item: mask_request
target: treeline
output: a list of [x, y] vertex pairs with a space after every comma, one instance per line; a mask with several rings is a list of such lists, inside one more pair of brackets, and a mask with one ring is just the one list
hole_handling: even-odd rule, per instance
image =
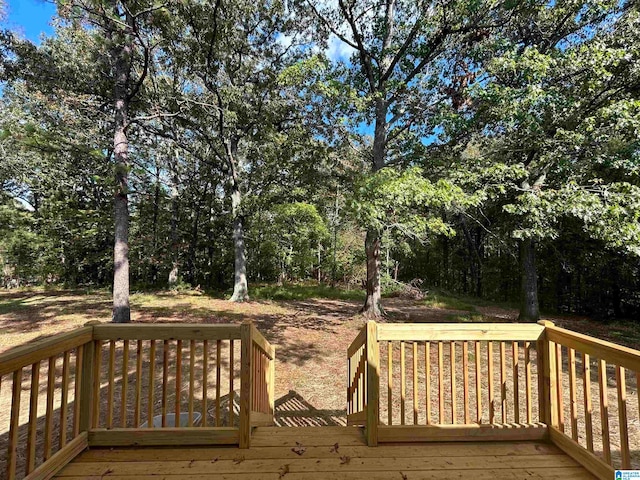
[[36, 45], [7, 30], [1, 34], [2, 118], [0, 129], [0, 251], [5, 285], [44, 284], [114, 286], [114, 321], [129, 321], [129, 288], [195, 287], [232, 290], [232, 301], [248, 300], [251, 283], [308, 280], [364, 287], [367, 294], [363, 312], [371, 317], [384, 314], [382, 295], [402, 281], [493, 300], [520, 303], [520, 320], [537, 320], [540, 308], [612, 318], [639, 314], [640, 194], [638, 171], [640, 160], [640, 16], [636, 2], [605, 1], [553, 2], [401, 1], [331, 3], [303, 0], [291, 2], [106, 0], [59, 0], [54, 35]]

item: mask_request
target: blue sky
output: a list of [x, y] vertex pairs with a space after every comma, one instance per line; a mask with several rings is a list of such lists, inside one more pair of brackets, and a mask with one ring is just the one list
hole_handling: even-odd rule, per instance
[[18, 32], [32, 41], [39, 42], [42, 34], [51, 35], [53, 32], [50, 22], [52, 17], [55, 13], [56, 9], [53, 3], [42, 0], [6, 0], [6, 17], [2, 23], [2, 27]]

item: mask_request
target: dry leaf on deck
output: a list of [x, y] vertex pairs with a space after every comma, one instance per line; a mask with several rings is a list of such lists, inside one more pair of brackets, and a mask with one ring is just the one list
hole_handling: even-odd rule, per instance
[[282, 479], [288, 472], [289, 474], [289, 464], [284, 464], [286, 465], [282, 465], [279, 470], [279, 479]]

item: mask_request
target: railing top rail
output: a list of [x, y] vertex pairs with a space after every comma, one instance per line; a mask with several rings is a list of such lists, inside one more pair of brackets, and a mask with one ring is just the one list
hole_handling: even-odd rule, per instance
[[50, 357], [64, 352], [84, 344], [92, 340], [92, 326], [84, 326], [71, 331], [62, 333], [24, 345], [14, 348], [0, 355], [0, 376], [13, 372], [19, 369]]
[[275, 356], [275, 349], [266, 339], [262, 334], [256, 327], [252, 325], [252, 336], [253, 342], [268, 356], [269, 360], [273, 360]]
[[545, 327], [537, 324], [517, 323], [477, 323], [473, 324], [451, 323], [410, 323], [394, 324], [380, 323], [378, 327], [378, 341], [536, 341], [543, 332]]
[[350, 345], [347, 350], [347, 354], [349, 358], [355, 354], [365, 343], [366, 341], [367, 329], [367, 325], [364, 325], [356, 337]]
[[610, 342], [592, 337], [569, 330], [554, 326], [546, 326], [547, 339], [550, 341], [575, 349], [574, 350], [622, 367], [638, 372], [640, 372], [640, 351]]
[[103, 324], [95, 325], [93, 334], [94, 340], [225, 340], [240, 339], [240, 325], [232, 324], [192, 324], [165, 323], [161, 324]]

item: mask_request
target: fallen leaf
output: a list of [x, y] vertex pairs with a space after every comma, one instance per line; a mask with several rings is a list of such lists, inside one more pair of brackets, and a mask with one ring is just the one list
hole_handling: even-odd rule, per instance
[[188, 466], [190, 468], [192, 467], [196, 460], [194, 459], [195, 460], [191, 460]]
[[234, 464], [236, 464], [236, 465], [241, 463], [246, 460], [244, 456], [240, 456], [233, 459]]
[[289, 464], [284, 464], [286, 465], [282, 465], [279, 470], [279, 479], [282, 479], [288, 472], [289, 474]]
[[113, 473], [113, 469], [109, 468], [100, 476], [102, 477], [110, 474]]
[[340, 457], [341, 463], [342, 465], [350, 463], [351, 457], [347, 456], [342, 456]]
[[300, 456], [304, 454], [306, 451], [306, 447], [304, 447], [301, 443], [297, 442], [296, 443], [296, 447], [294, 447], [290, 450]]
[[331, 447], [330, 452], [331, 453], [339, 453], [339, 445], [340, 444], [336, 443]]
[[402, 480], [408, 480], [408, 479], [407, 475], [402, 472], [399, 472], [402, 478]]

